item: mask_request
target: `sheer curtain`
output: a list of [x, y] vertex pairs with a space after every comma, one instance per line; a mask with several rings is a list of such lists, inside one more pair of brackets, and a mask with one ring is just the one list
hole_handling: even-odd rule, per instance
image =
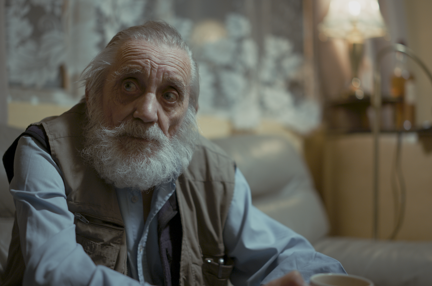
[[[6, 68], [6, 47], [4, 39], [5, 39], [5, 22], [1, 20], [0, 25], [0, 124], [7, 124], [8, 118], [8, 109], [7, 102], [8, 86]], [[4, 9], [4, 0], [0, 0], [0, 19], [4, 19], [5, 12]]]
[[42, 0], [5, 0], [8, 81], [12, 100], [28, 100], [36, 103], [51, 102], [62, 104], [74, 104], [84, 92], [77, 82], [80, 73], [89, 62], [119, 30], [132, 25], [141, 24], [150, 19], [164, 20], [176, 27], [190, 45], [199, 64], [201, 85], [199, 114], [209, 114], [230, 119], [234, 127], [240, 129], [250, 129], [256, 127], [264, 117], [273, 119], [301, 133], [309, 132], [320, 123], [321, 115], [318, 98], [314, 91], [314, 62], [305, 56], [304, 36], [305, 32], [304, 21], [304, 4], [311, 0], [223, 0], [219, 1], [205, 0]]

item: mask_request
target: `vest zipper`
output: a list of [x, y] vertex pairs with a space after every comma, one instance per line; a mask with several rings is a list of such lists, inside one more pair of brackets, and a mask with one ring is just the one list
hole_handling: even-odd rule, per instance
[[89, 224], [89, 222], [82, 214], [78, 213], [74, 213], [75, 217], [82, 222], [86, 224]]
[[83, 215], [80, 213], [74, 213], [75, 218], [80, 221], [86, 224], [96, 225], [98, 226], [107, 228], [112, 229], [124, 231], [124, 227], [120, 226], [114, 224], [109, 222], [105, 222], [99, 219], [89, 216]]

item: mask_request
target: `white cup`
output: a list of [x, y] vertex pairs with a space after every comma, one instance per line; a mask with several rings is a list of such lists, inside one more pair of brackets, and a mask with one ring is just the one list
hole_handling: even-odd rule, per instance
[[344, 274], [328, 273], [322, 274], [316, 274], [311, 277], [310, 282], [310, 286], [374, 286], [373, 282], [369, 280], [362, 277], [351, 275]]

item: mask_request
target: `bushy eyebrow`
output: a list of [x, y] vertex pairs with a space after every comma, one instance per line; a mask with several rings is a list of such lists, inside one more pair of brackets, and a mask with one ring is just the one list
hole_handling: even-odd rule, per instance
[[182, 101], [187, 93], [188, 93], [187, 88], [188, 88], [188, 84], [187, 86], [184, 81], [178, 78], [169, 76], [165, 76], [164, 78], [164, 82], [168, 85], [172, 86], [174, 88], [178, 91]]
[[127, 65], [129, 66], [125, 66], [118, 70], [114, 72], [114, 78], [117, 79], [118, 79], [126, 75], [129, 75], [143, 73], [143, 68], [140, 66], [136, 65]]
[[[113, 78], [114, 82], [118, 82], [123, 78], [126, 76], [130, 76], [138, 74], [144, 74], [145, 72], [145, 68], [139, 65], [126, 65], [128, 66], [124, 66], [118, 70], [113, 72]], [[175, 76], [173, 76], [168, 73], [164, 73], [163, 78], [163, 82], [168, 85], [170, 85], [178, 89], [183, 93], [186, 93], [186, 90], [189, 86], [182, 79]]]
[[165, 74], [164, 79], [164, 81], [170, 84], [180, 88], [186, 88], [187, 86], [184, 81], [180, 79], [175, 77], [167, 76]]

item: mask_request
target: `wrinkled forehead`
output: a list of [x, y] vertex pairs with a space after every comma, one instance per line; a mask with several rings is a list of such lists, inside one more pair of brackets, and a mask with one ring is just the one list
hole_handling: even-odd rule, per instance
[[189, 86], [191, 77], [191, 64], [187, 52], [179, 48], [174, 47], [170, 47], [164, 44], [154, 44], [144, 40], [131, 40], [122, 44], [118, 50], [111, 70], [113, 71], [113, 76], [117, 77], [130, 73], [141, 73], [146, 76], [152, 76], [162, 80], [163, 79], [171, 79], [177, 81], [182, 81], [185, 86]]

